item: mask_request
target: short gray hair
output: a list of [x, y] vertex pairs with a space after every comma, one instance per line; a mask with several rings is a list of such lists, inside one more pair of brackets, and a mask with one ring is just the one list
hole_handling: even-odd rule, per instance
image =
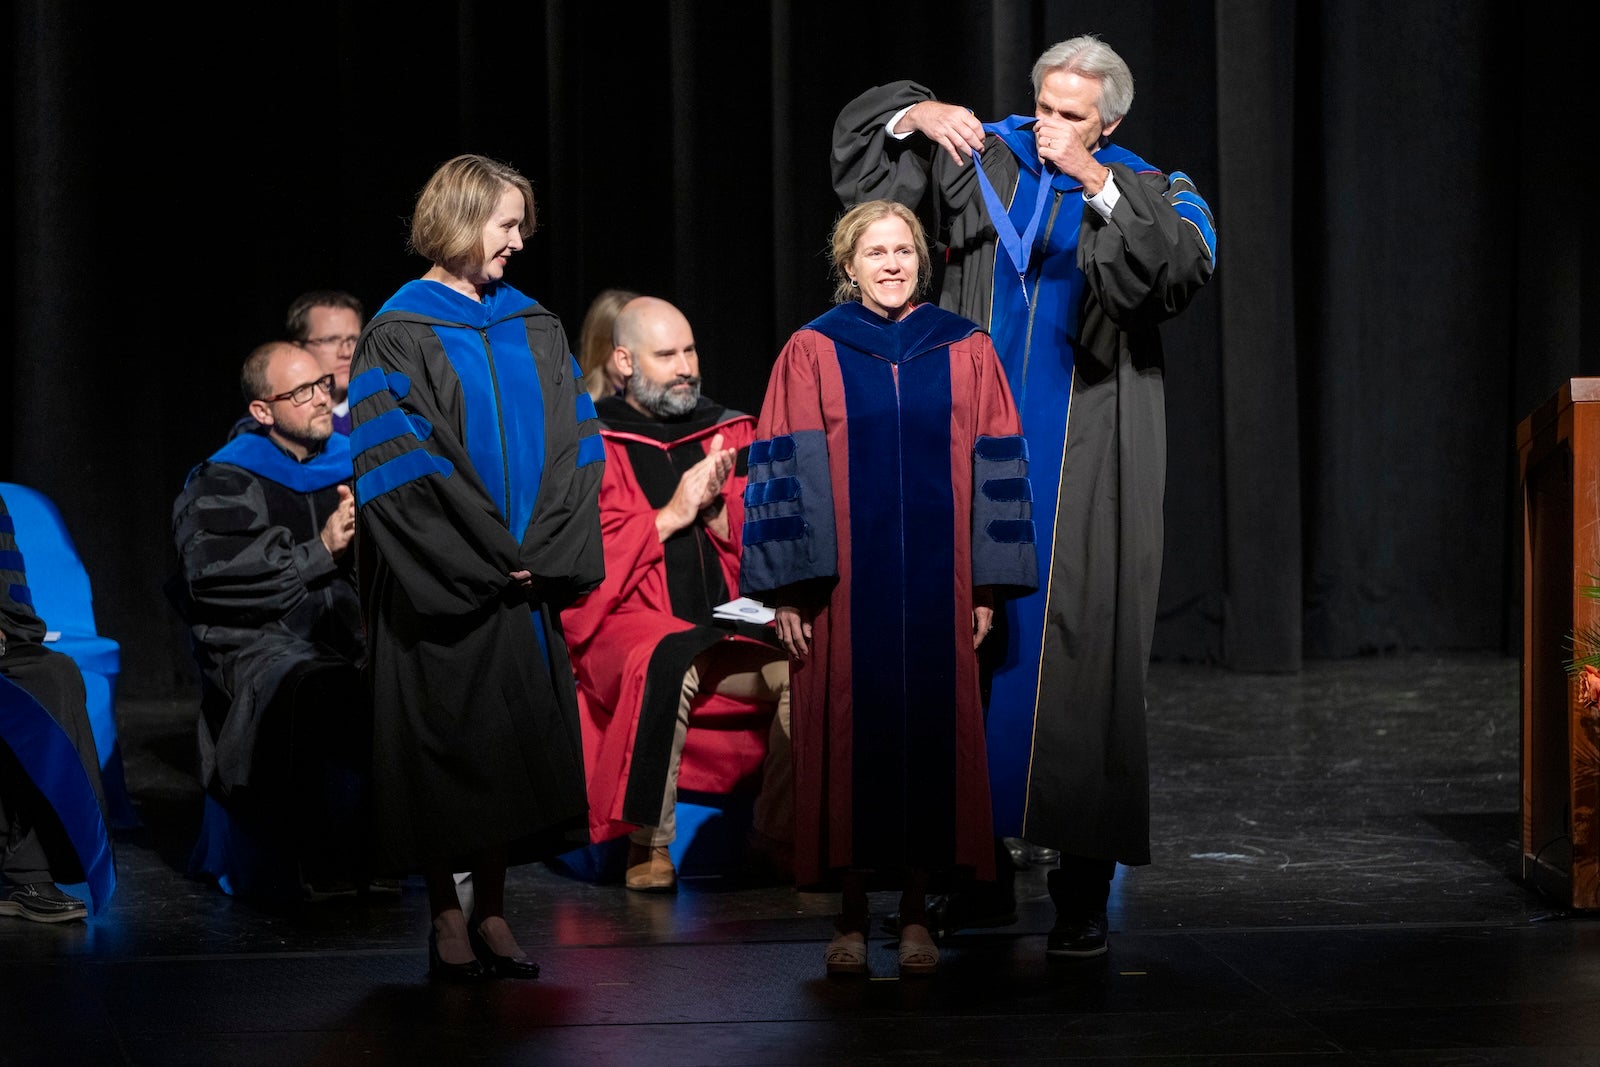
[[1053, 46], [1040, 55], [1032, 70], [1032, 82], [1035, 98], [1039, 96], [1044, 78], [1053, 71], [1062, 70], [1101, 82], [1101, 91], [1097, 107], [1103, 124], [1110, 125], [1124, 117], [1131, 108], [1134, 96], [1134, 78], [1125, 61], [1109, 46], [1100, 41], [1097, 35], [1089, 34], [1068, 39]]

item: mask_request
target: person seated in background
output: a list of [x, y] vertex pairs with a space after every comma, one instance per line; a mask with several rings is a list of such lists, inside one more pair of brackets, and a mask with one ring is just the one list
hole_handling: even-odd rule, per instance
[[298, 343], [320, 361], [324, 372], [334, 376], [332, 399], [333, 430], [348, 435], [351, 427], [348, 398], [348, 387], [352, 357], [365, 321], [364, 305], [357, 297], [345, 291], [324, 289], [308, 291], [295, 298], [288, 308], [285, 327], [288, 337]]
[[24, 561], [4, 499], [0, 496], [0, 913], [47, 924], [85, 920], [87, 904], [58, 886], [87, 881], [99, 904], [109, 896], [116, 879], [98, 756], [86, 706], [84, 682], [75, 661], [42, 645], [48, 628], [32, 606]]
[[[356, 297], [344, 290], [310, 290], [295, 298], [287, 308], [285, 328], [289, 339], [303, 348], [321, 363], [324, 373], [332, 375], [332, 427], [336, 433], [349, 434], [351, 427], [348, 398], [349, 373], [355, 346], [365, 322], [364, 304]], [[246, 432], [256, 432], [261, 426], [249, 409], [235, 421], [229, 433], [230, 438]]]
[[[563, 619], [584, 704], [592, 836], [599, 842], [630, 832], [626, 887], [638, 891], [669, 892], [676, 888], [676, 873], [668, 847], [676, 838], [676, 798], [692, 716], [719, 711], [744, 715], [767, 727], [750, 838], [755, 860], [785, 875], [792, 822], [788, 659], [766, 626], [718, 621], [712, 609], [738, 595], [746, 452], [756, 420], [702, 397], [695, 337], [685, 316], [668, 301], [646, 296], [628, 302], [617, 317], [610, 368], [624, 384], [624, 397], [603, 397], [597, 404], [607, 461], [599, 499], [607, 578], [601, 586], [564, 611]], [[695, 771], [725, 793], [748, 773], [735, 746], [741, 731], [696, 731], [708, 746]]]
[[618, 288], [609, 288], [600, 292], [591, 303], [580, 326], [578, 359], [585, 387], [594, 401], [621, 394], [623, 380], [614, 368], [611, 357], [615, 348], [614, 323], [623, 306], [641, 294]]
[[225, 860], [208, 859], [205, 839], [196, 851], [196, 874], [217, 876], [224, 889], [247, 895], [300, 897], [368, 885], [366, 807], [371, 741], [370, 715], [360, 680], [366, 645], [353, 575], [355, 514], [349, 438], [332, 430], [334, 375], [299, 345], [279, 340], [256, 347], [242, 366], [241, 387], [257, 429], [237, 436], [191, 471], [172, 509], [172, 530], [181, 568], [169, 592], [190, 629], [192, 647], [202, 679], [202, 713], [198, 731], [202, 784], [239, 832], [263, 850], [261, 865], [229, 872]]

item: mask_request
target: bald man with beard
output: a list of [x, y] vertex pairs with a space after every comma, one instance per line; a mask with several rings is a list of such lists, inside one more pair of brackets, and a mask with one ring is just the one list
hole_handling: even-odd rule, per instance
[[[604, 584], [563, 613], [583, 703], [592, 837], [598, 842], [629, 834], [626, 886], [639, 892], [672, 892], [678, 883], [668, 847], [676, 838], [675, 808], [679, 788], [726, 794], [759, 770], [761, 782], [748, 843], [769, 872], [786, 874], [792, 828], [788, 660], [767, 626], [718, 620], [712, 609], [738, 595], [747, 451], [756, 420], [703, 397], [694, 333], [682, 312], [665, 300], [644, 295], [627, 303], [618, 315], [609, 369], [624, 383], [622, 394], [597, 401], [607, 459], [600, 503], [607, 572]], [[725, 729], [690, 729], [721, 719]]]

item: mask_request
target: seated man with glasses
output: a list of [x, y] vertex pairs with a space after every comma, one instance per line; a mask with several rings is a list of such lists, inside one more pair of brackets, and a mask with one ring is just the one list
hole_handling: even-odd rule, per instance
[[287, 335], [309, 351], [320, 361], [325, 372], [333, 375], [333, 429], [340, 433], [349, 433], [351, 424], [347, 396], [351, 360], [365, 320], [364, 304], [356, 297], [341, 290], [314, 290], [299, 295], [289, 306], [286, 322]]
[[297, 343], [280, 341], [259, 346], [244, 363], [240, 384], [257, 429], [237, 435], [190, 473], [172, 512], [173, 535], [181, 566], [168, 591], [188, 626], [201, 681], [200, 767], [207, 798], [206, 822], [190, 873], [215, 879], [225, 891], [258, 897], [300, 899], [370, 884], [365, 865], [371, 725], [359, 678], [366, 647], [353, 575], [355, 515], [349, 438], [332, 432], [332, 394], [336, 377]]

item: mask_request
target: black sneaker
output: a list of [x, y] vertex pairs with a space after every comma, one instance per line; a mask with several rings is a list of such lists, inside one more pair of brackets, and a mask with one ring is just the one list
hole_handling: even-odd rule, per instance
[[1059, 918], [1047, 937], [1046, 952], [1048, 956], [1067, 958], [1091, 958], [1106, 954], [1108, 950], [1107, 919], [1103, 913], [1085, 919], [1069, 920]]
[[87, 908], [83, 901], [66, 893], [50, 882], [37, 882], [18, 885], [0, 884], [0, 915], [13, 915], [36, 922], [53, 923], [86, 920]]

